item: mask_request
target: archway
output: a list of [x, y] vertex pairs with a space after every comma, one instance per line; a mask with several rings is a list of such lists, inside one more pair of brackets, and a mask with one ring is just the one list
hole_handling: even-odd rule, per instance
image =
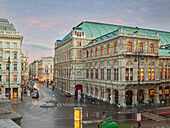
[[151, 89], [149, 90], [150, 102], [154, 103], [154, 96], [155, 90], [153, 89]]
[[125, 95], [126, 95], [126, 105], [132, 105], [132, 99], [133, 93], [130, 89], [129, 91], [127, 91]]
[[140, 103], [144, 103], [144, 90], [139, 90], [139, 101]]
[[111, 98], [111, 94], [110, 89], [106, 89], [107, 102], [110, 102]]

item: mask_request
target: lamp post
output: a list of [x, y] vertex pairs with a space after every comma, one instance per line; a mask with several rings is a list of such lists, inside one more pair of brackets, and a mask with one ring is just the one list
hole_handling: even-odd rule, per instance
[[[139, 112], [139, 81], [140, 83], [139, 78], [139, 73], [140, 75], [139, 66], [140, 65], [139, 62], [140, 64], [139, 58], [139, 54], [143, 52], [141, 51], [140, 51], [135, 54], [135, 57], [134, 62], [138, 62], [138, 114]], [[140, 126], [140, 122], [138, 122], [138, 127], [137, 128], [141, 127]], [[136, 58], [136, 54], [138, 55], [138, 61]], [[144, 59], [142, 55], [141, 60], [145, 60]]]
[[22, 65], [21, 67], [21, 101], [23, 101], [23, 93], [22, 80]]
[[167, 73], [167, 67], [168, 65], [166, 63], [165, 68], [165, 87], [164, 91], [165, 97], [165, 106], [167, 104], [167, 100], [166, 91], [166, 85]]
[[10, 65], [11, 61], [10, 63], [10, 57], [8, 57], [8, 61], [9, 71], [9, 82], [8, 80], [9, 84], [9, 101], [10, 99], [11, 95], [10, 92], [11, 94], [10, 90], [11, 92], [10, 87]]
[[74, 72], [75, 73], [74, 76], [74, 99], [76, 99], [76, 59], [75, 59]]

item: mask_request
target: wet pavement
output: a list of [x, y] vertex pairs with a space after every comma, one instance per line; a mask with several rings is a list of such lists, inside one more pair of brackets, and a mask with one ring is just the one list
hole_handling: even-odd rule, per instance
[[[38, 99], [32, 99], [31, 96], [24, 96], [24, 99], [22, 103], [20, 100], [15, 100], [14, 98], [12, 108], [13, 106], [13, 110], [17, 112], [23, 116], [22, 122], [22, 126], [20, 127], [27, 128], [73, 128], [73, 113], [74, 107], [78, 106], [77, 100], [76, 102], [73, 97], [65, 97], [61, 91], [55, 89], [54, 91], [49, 88], [47, 88], [45, 84], [36, 83], [35, 87], [39, 89], [40, 95]], [[83, 121], [90, 121], [94, 122], [97, 120], [103, 122], [102, 118], [103, 119], [112, 116], [113, 120], [120, 124], [127, 124], [132, 126], [135, 127], [137, 126], [136, 120], [136, 116], [137, 108], [131, 107], [123, 108], [119, 108], [113, 105], [111, 105], [106, 102], [102, 102], [101, 100], [99, 105], [89, 103], [88, 97], [84, 99], [80, 103], [79, 105], [83, 108]], [[48, 101], [53, 100], [54, 98], [57, 102], [58, 107], [46, 108], [41, 108], [40, 106]], [[142, 124], [143, 128], [146, 123], [146, 128], [153, 127], [157, 124], [157, 122], [149, 120], [146, 118], [142, 118]], [[88, 123], [83, 125], [84, 128], [93, 128], [98, 123]], [[169, 126], [170, 126], [169, 121], [164, 121], [166, 122], [161, 122], [164, 127]], [[153, 111], [158, 111], [160, 107], [157, 107], [157, 110], [152, 107]], [[141, 108], [141, 111], [147, 110], [151, 109]], [[170, 111], [170, 108], [167, 108], [167, 111]], [[56, 94], [53, 97], [52, 94]]]

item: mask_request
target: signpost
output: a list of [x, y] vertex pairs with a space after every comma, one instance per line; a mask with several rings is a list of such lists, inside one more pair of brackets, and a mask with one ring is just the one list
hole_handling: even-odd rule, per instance
[[136, 113], [136, 120], [137, 122], [141, 122], [142, 118], [141, 113]]

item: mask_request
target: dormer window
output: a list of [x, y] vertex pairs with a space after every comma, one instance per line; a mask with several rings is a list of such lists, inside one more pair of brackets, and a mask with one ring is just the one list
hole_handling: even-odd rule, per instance
[[77, 32], [77, 37], [81, 37], [81, 32]]

